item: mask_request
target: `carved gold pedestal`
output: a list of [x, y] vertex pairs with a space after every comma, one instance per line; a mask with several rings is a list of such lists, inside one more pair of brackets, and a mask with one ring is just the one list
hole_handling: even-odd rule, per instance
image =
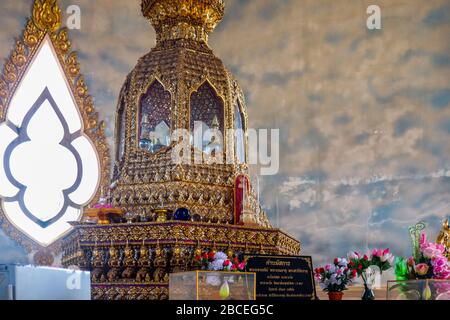
[[128, 299], [168, 299], [169, 273], [191, 271], [199, 268], [194, 259], [199, 253], [211, 250], [227, 252], [229, 255], [242, 253], [249, 254], [266, 253], [270, 254], [295, 255], [300, 254], [300, 243], [289, 235], [277, 229], [205, 223], [168, 221], [128, 224], [93, 225], [74, 223], [74, 230], [64, 240], [62, 262], [64, 266], [76, 265], [85, 270], [91, 271], [92, 283], [92, 298], [101, 300]]

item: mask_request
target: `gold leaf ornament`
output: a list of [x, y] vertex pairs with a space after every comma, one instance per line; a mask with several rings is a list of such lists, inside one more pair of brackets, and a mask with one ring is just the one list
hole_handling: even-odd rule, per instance
[[61, 24], [61, 10], [58, 5], [56, 0], [36, 0], [34, 5], [33, 12], [33, 20], [35, 24], [40, 30], [54, 32], [60, 28]]

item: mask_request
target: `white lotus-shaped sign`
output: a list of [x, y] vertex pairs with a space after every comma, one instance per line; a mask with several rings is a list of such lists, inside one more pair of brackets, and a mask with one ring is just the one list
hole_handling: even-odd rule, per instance
[[93, 197], [99, 184], [100, 174], [98, 156], [92, 143], [83, 133], [83, 123], [65, 75], [53, 49], [50, 39], [46, 36], [10, 102], [5, 122], [0, 125], [0, 194], [5, 215], [12, 224], [30, 238], [43, 246], [48, 246], [65, 234], [71, 229], [69, 221], [78, 221], [81, 217], [82, 209]]

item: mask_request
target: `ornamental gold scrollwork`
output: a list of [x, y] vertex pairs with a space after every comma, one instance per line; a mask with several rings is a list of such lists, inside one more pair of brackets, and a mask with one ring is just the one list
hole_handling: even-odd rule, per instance
[[173, 23], [179, 24], [180, 21], [175, 21], [180, 17], [191, 22], [186, 27], [192, 27], [186, 30], [185, 32], [189, 32], [189, 30], [196, 31], [192, 28], [198, 25], [202, 26], [207, 33], [211, 32], [223, 18], [225, 7], [223, 0], [170, 0], [166, 1], [154, 0], [143, 0], [141, 6], [143, 14], [150, 20], [155, 29], [160, 29], [164, 26], [170, 25]]
[[[93, 100], [89, 93], [83, 77], [80, 72], [80, 67], [76, 52], [71, 51], [71, 44], [67, 28], [61, 28], [61, 11], [56, 0], [34, 0], [31, 18], [27, 20], [23, 33], [16, 41], [13, 49], [4, 65], [0, 78], [0, 121], [4, 121], [9, 104], [18, 86], [22, 80], [42, 41], [48, 35], [53, 45], [57, 57], [62, 67], [70, 88], [73, 93], [76, 104], [81, 112], [86, 134], [95, 145], [100, 161], [101, 175], [100, 186], [105, 187], [109, 185], [110, 159], [109, 147], [105, 135], [105, 127], [104, 122], [100, 121], [93, 105]], [[7, 235], [24, 247], [27, 251], [40, 250], [41, 246], [21, 233], [5, 218], [4, 214], [0, 208], [0, 216], [1, 226]], [[57, 253], [61, 248], [61, 241], [57, 241], [46, 249]], [[98, 201], [100, 194], [101, 187], [91, 202], [94, 203]]]
[[38, 28], [43, 31], [47, 31], [54, 32], [60, 28], [61, 24], [61, 10], [58, 5], [56, 0], [36, 0], [34, 6], [32, 15], [33, 21]]

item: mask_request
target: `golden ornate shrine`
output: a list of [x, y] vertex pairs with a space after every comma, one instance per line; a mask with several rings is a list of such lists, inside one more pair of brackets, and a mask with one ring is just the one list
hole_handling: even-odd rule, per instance
[[[199, 122], [205, 127], [223, 130], [241, 128], [245, 132], [248, 127], [248, 120], [243, 93], [237, 82], [208, 46], [208, 36], [224, 16], [223, 0], [143, 0], [142, 12], [150, 21], [157, 33], [157, 44], [149, 53], [142, 57], [127, 78], [120, 93], [117, 110], [115, 167], [108, 199], [113, 206], [124, 209], [127, 222], [112, 223], [108, 225], [74, 223], [75, 230], [65, 238], [63, 260], [65, 266], [76, 265], [92, 272], [92, 294], [94, 299], [166, 299], [168, 295], [168, 273], [199, 269], [194, 257], [207, 250], [222, 250], [231, 255], [237, 253], [300, 254], [300, 242], [277, 229], [272, 228], [248, 180], [247, 152], [248, 148], [246, 135], [225, 142], [223, 149], [209, 148], [216, 141], [202, 141], [201, 149], [191, 146], [192, 155], [204, 159], [202, 164], [173, 164], [171, 156], [174, 143], [169, 134], [178, 129], [195, 130], [194, 123]], [[245, 197], [241, 208], [236, 208], [239, 181], [244, 182]], [[233, 155], [231, 163], [209, 163], [208, 159]], [[185, 207], [190, 213], [187, 219], [178, 219], [172, 213]], [[242, 221], [236, 214], [237, 210], [242, 214]]]

